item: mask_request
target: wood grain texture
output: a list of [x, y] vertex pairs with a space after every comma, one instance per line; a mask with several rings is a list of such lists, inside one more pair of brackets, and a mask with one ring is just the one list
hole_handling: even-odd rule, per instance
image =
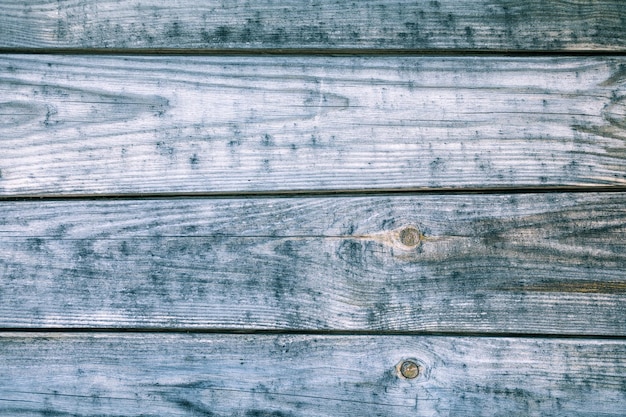
[[476, 50], [544, 50], [551, 51], [584, 50], [626, 50], [626, 8], [621, 0], [556, 0], [547, 2], [539, 0], [468, 0], [460, 2], [453, 0], [386, 1], [380, 0], [349, 2], [331, 0], [311, 1], [285, 0], [267, 0], [251, 2], [242, 0], [213, 0], [200, 2], [189, 0], [166, 2], [155, 0], [82, 0], [36, 1], [4, 0], [0, 7], [0, 47], [19, 48], [61, 48], [104, 49], [108, 48], [239, 49], [253, 48], [276, 49], [320, 48], [327, 49]]
[[[440, 416], [461, 415], [484, 416], [621, 416], [626, 405], [626, 346], [625, 341], [511, 338], [314, 336], [131, 334], [36, 334], [3, 334], [0, 338], [0, 415], [89, 416], [256, 416]], [[413, 359], [422, 366], [420, 377], [409, 380], [398, 376], [396, 366], [406, 359]]]
[[350, 58], [300, 57], [101, 57], [17, 55], [0, 57], [0, 135], [0, 195], [33, 195], [242, 192], [463, 187], [586, 186], [626, 186], [626, 61], [622, 58], [502, 58], [372, 57]]
[[623, 236], [626, 231], [626, 193], [546, 194], [508, 195], [444, 195], [408, 197], [211, 199], [88, 201], [3, 202], [0, 207], [0, 326], [6, 328], [121, 328], [341, 330], [543, 334], [626, 335], [626, 247]]

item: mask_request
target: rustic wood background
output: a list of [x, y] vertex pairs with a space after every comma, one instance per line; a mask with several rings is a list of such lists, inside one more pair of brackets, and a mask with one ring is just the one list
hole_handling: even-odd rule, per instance
[[[0, 415], [15, 416], [494, 416], [624, 416], [626, 403], [626, 4], [621, 0], [421, 0], [305, 1], [7, 0], [0, 3]], [[415, 378], [402, 370], [414, 363]]]

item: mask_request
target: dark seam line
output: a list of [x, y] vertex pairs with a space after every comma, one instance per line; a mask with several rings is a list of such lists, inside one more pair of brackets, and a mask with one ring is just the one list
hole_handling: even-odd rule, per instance
[[444, 337], [504, 338], [553, 339], [589, 339], [622, 340], [626, 341], [626, 335], [580, 334], [529, 333], [521, 332], [475, 332], [453, 331], [405, 331], [383, 330], [318, 330], [304, 329], [300, 330], [288, 329], [237, 329], [181, 328], [160, 328], [156, 327], [136, 328], [98, 327], [91, 328], [85, 327], [62, 327], [20, 328], [0, 327], [0, 337], [11, 337], [6, 333], [18, 333], [31, 336], [48, 333], [87, 334], [127, 334], [131, 333], [146, 334], [209, 334], [229, 336], [244, 335], [276, 336], [285, 335], [320, 336], [369, 336]]
[[553, 56], [565, 57], [590, 56], [626, 56], [626, 50], [597, 49], [593, 50], [534, 50], [502, 49], [497, 50], [485, 49], [448, 49], [362, 48], [234, 48], [92, 48], [20, 48], [0, 47], [0, 54], [34, 54], [57, 55], [143, 55], [147, 56], [180, 55], [196, 56], [201, 55], [212, 56], [216, 55], [253, 56], [271, 55], [276, 56], [305, 56], [309, 55], [328, 56], [371, 56], [376, 55], [387, 56], [391, 55], [408, 56], [502, 56], [514, 57]]
[[0, 196], [0, 202], [9, 201], [53, 201], [76, 200], [152, 200], [175, 199], [234, 199], [257, 198], [309, 198], [332, 197], [389, 196], [456, 195], [488, 194], [499, 195], [512, 194], [581, 193], [621, 193], [626, 192], [626, 186], [551, 186], [549, 187], [510, 187], [468, 188], [421, 188], [381, 189], [311, 190], [244, 191], [206, 192], [172, 192], [136, 193], [78, 194], [43, 195], [33, 194]]

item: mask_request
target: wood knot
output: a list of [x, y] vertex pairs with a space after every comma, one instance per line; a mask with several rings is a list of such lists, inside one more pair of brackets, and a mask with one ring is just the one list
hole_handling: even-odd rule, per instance
[[413, 248], [419, 245], [421, 241], [422, 236], [419, 230], [413, 226], [408, 226], [399, 231], [399, 239], [401, 244], [407, 247]]
[[406, 379], [413, 379], [417, 378], [420, 374], [420, 365], [416, 361], [412, 360], [404, 360], [396, 366], [397, 370], [402, 377]]

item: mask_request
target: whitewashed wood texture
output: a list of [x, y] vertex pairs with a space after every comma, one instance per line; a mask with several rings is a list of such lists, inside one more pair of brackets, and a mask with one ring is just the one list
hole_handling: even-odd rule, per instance
[[[5, 1], [0, 4], [0, 415], [15, 416], [409, 416], [622, 416], [626, 407], [625, 270], [626, 8], [621, 0], [314, 1], [68, 0]], [[419, 365], [420, 375], [410, 381], [397, 373], [406, 359]]]
[[4, 278], [0, 296], [0, 326], [7, 328], [169, 328], [211, 330], [386, 331], [545, 334], [626, 336], [626, 260], [623, 236], [626, 231], [626, 196], [622, 193], [389, 196], [346, 198], [191, 199], [3, 202], [0, 217], [0, 272]]
[[257, 1], [234, 0], [178, 1], [140, 0], [121, 1], [117, 0], [4, 0], [0, 5], [0, 47], [49, 49], [70, 48], [88, 51], [107, 49], [131, 50], [136, 49], [208, 50], [251, 49], [303, 50], [314, 48], [325, 50], [352, 49], [402, 50], [573, 51], [624, 51], [626, 43], [626, 8], [621, 0], [528, 0], [524, 1], [502, 0], [398, 0], [334, 1], [265, 0]]
[[135, 57], [11, 55], [0, 57], [2, 99], [0, 106], [0, 194], [5, 196], [170, 193], [237, 193], [452, 188], [626, 186], [626, 100], [626, 60], [619, 58], [370, 57]]
[[[436, 415], [509, 416], [622, 416], [625, 398], [626, 346], [623, 341], [554, 339], [399, 336], [237, 335], [129, 333], [104, 334], [49, 333], [19, 334], [5, 333], [0, 338], [0, 413], [7, 415], [85, 416], [92, 415], [157, 416], [324, 416], [432, 416]], [[406, 379], [398, 375], [397, 366], [408, 359], [420, 365], [421, 373], [416, 379]]]

